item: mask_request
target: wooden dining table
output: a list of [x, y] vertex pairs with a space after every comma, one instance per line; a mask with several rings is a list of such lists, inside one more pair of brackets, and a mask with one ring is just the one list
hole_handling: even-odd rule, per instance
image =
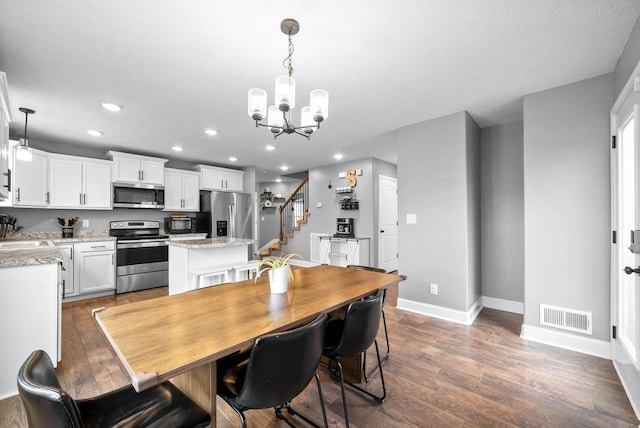
[[385, 274], [326, 265], [293, 270], [293, 278], [285, 294], [271, 294], [267, 274], [257, 279], [225, 284], [123, 305], [96, 311], [94, 316], [131, 378], [133, 387], [139, 392], [165, 381], [170, 380], [212, 415], [212, 426], [216, 426], [216, 361], [241, 349], [251, 346], [256, 338], [263, 335], [292, 328], [310, 321], [321, 314], [330, 312], [376, 291], [397, 283], [405, 278], [396, 274]]

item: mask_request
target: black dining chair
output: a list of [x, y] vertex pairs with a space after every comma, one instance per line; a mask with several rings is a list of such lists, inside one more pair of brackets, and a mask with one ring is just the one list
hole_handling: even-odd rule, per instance
[[252, 409], [264, 409], [273, 407], [277, 418], [292, 426], [291, 422], [281, 412], [286, 409], [289, 414], [299, 417], [312, 426], [319, 427], [316, 423], [291, 408], [291, 400], [297, 396], [306, 388], [313, 377], [315, 376], [323, 419], [323, 426], [327, 428], [327, 419], [320, 381], [316, 371], [322, 354], [324, 336], [328, 318], [326, 314], [320, 316], [310, 323], [294, 329], [262, 336], [256, 339], [251, 349], [245, 352], [240, 352], [218, 361], [217, 373], [218, 385], [218, 395], [233, 408], [240, 418], [243, 427], [247, 427], [244, 411]]
[[[386, 319], [384, 311], [384, 307], [386, 300], [387, 290], [383, 288], [382, 293], [382, 307], [381, 314], [382, 318], [385, 337], [386, 345], [386, 352], [382, 359], [382, 364], [385, 364], [388, 360], [390, 356], [390, 347]], [[380, 273], [387, 273], [385, 269], [359, 265], [348, 265], [347, 268], [357, 270], [363, 270], [375, 272]], [[376, 373], [378, 369], [377, 364], [368, 374], [366, 371], [366, 350], [363, 354], [363, 370], [365, 382], [369, 382], [372, 376]]]
[[[329, 320], [326, 330], [323, 355], [329, 359], [328, 366], [332, 378], [339, 377], [341, 389], [345, 422], [347, 427], [349, 426], [346, 396], [345, 391], [345, 384], [372, 398], [378, 403], [382, 403], [386, 397], [386, 389], [378, 345], [376, 338], [380, 322], [382, 299], [382, 292], [380, 291], [374, 295], [369, 296], [361, 300], [355, 301], [348, 305], [344, 319]], [[342, 366], [340, 359], [344, 357], [353, 357], [366, 351], [373, 343], [375, 347], [382, 386], [382, 395], [378, 396], [373, 393], [345, 380]]]
[[204, 427], [210, 424], [210, 415], [189, 398], [170, 382], [166, 382], [139, 393], [130, 385], [90, 399], [75, 400], [62, 389], [48, 354], [44, 351], [38, 349], [30, 355], [20, 368], [17, 379], [18, 389], [30, 428], [45, 428], [135, 427]]

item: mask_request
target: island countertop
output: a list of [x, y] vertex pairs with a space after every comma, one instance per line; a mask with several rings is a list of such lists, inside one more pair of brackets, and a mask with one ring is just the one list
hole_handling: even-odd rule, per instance
[[31, 248], [1, 249], [0, 252], [0, 268], [7, 267], [14, 267], [36, 265], [56, 263], [62, 262], [62, 255], [54, 245]]
[[249, 245], [255, 242], [255, 239], [250, 239], [226, 237], [220, 237], [218, 238], [210, 238], [190, 240], [170, 241], [169, 240], [168, 245], [173, 247], [190, 248], [212, 248], [229, 247]]

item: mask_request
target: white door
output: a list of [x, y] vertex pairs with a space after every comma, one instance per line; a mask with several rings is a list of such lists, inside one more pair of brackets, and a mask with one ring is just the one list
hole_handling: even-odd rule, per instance
[[[640, 357], [638, 320], [640, 296], [640, 254], [632, 252], [632, 231], [640, 230], [640, 189], [638, 182], [640, 175], [640, 146], [639, 142], [640, 132], [640, 95], [628, 84], [612, 110], [612, 132], [616, 140], [616, 149], [612, 150], [612, 189], [613, 195], [612, 218], [613, 228], [617, 233], [617, 244], [612, 246], [612, 279], [611, 302], [612, 324], [615, 329], [615, 339], [613, 339], [614, 364], [636, 413], [640, 415]], [[640, 253], [640, 231], [634, 237]]]
[[397, 179], [380, 175], [379, 178], [379, 188], [378, 221], [379, 225], [378, 229], [379, 233], [378, 246], [378, 267], [384, 269], [388, 272], [397, 270], [398, 264], [398, 212]]

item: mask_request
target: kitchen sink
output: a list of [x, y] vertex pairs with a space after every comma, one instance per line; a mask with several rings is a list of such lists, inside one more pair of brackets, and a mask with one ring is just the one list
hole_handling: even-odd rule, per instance
[[22, 241], [4, 242], [0, 242], [0, 250], [5, 249], [25, 249], [36, 248], [49, 247], [53, 247], [53, 244], [49, 241], [42, 240], [38, 241]]

